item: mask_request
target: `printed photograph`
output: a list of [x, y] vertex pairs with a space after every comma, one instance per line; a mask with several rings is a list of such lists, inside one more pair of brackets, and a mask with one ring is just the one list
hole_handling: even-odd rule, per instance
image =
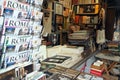
[[15, 30], [15, 28], [13, 27], [7, 27], [5, 30], [5, 34], [10, 34], [8, 35], [14, 34]]
[[7, 18], [9, 18], [13, 16], [13, 10], [5, 8], [3, 12], [4, 16]]

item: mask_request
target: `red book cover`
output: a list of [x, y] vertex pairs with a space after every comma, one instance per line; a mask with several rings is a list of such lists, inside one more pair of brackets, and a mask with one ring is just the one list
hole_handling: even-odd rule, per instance
[[92, 69], [91, 68], [90, 73], [98, 76], [102, 76], [102, 74], [104, 70], [99, 71]]

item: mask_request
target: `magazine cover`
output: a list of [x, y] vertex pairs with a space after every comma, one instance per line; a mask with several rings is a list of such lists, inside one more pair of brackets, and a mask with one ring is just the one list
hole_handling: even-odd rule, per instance
[[29, 11], [29, 7], [30, 5], [19, 2], [15, 0], [6, 0], [4, 1], [5, 5], [4, 3], [4, 8], [12, 9], [12, 10], [25, 11], [25, 12]]
[[18, 36], [6, 36], [5, 41], [5, 45], [16, 45], [20, 44], [29, 43], [32, 38], [32, 36], [30, 35], [22, 35]]
[[26, 35], [30, 32], [27, 30], [29, 30], [28, 26], [29, 22], [29, 20], [23, 20], [12, 18], [13, 19], [9, 18], [6, 18], [4, 22], [3, 34], [10, 35]]
[[0, 0], [0, 16], [3, 15], [3, 0]]
[[30, 44], [26, 42], [26, 43], [14, 45], [8, 45], [4, 46], [4, 53], [7, 53], [5, 54], [9, 53], [13, 53], [24, 52], [30, 50], [29, 45]]
[[25, 62], [29, 60], [30, 52], [28, 51], [24, 52], [18, 53], [11, 53], [5, 54], [4, 63], [4, 68], [8, 67], [9, 66], [13, 65], [17, 63]]
[[11, 18], [24, 19], [28, 19], [26, 18], [31, 17], [29, 10], [28, 12], [16, 10], [11, 9], [7, 8], [4, 8], [3, 14], [5, 17], [6, 18]]
[[[4, 6], [3, 15], [7, 18], [12, 18], [10, 17], [22, 19], [26, 19], [30, 17], [31, 17], [31, 12], [29, 12], [30, 5], [19, 2], [15, 0], [7, 0], [3, 2], [7, 4], [4, 4]], [[22, 7], [21, 8], [21, 6], [22, 6]]]

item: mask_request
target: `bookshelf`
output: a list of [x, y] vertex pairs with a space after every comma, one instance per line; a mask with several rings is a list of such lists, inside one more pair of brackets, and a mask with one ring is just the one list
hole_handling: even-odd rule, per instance
[[73, 8], [74, 11], [76, 16], [79, 18], [78, 21], [78, 25], [81, 25], [85, 27], [91, 27], [95, 28], [95, 27], [98, 23], [99, 18], [99, 14], [101, 7], [101, 6], [100, 2], [93, 0], [95, 1], [91, 0], [92, 1], [88, 0], [85, 0], [85, 2], [79, 2], [79, 4], [75, 4]]

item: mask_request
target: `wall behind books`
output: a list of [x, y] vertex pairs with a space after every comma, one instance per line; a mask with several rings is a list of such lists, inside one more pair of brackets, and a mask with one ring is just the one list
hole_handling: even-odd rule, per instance
[[43, 16], [43, 12], [41, 12], [41, 8], [43, 1], [44, 0], [0, 0], [0, 20], [1, 18], [0, 27], [0, 62], [0, 68], [5, 68], [7, 67], [15, 64], [18, 63], [26, 62], [34, 60], [33, 56], [39, 54], [39, 47], [41, 46], [41, 42], [42, 38], [41, 39], [43, 29], [43, 25], [42, 27], [41, 23]]

